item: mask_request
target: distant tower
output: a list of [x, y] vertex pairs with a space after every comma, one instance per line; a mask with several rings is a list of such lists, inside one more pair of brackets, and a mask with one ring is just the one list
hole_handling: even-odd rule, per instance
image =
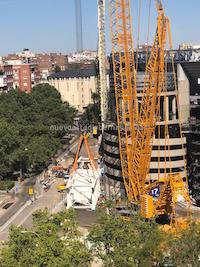
[[75, 8], [76, 24], [76, 52], [82, 52], [83, 50], [83, 46], [82, 29], [82, 15], [81, 0], [75, 0]]

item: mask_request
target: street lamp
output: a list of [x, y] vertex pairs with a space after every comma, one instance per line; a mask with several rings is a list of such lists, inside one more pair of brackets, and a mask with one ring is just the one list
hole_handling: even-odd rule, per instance
[[[21, 182], [23, 177], [22, 176], [22, 164], [20, 162], [20, 178]], [[28, 151], [28, 148], [25, 148], [24, 151]]]

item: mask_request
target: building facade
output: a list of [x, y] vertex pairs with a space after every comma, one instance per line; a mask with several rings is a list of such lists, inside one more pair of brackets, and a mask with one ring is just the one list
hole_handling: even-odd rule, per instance
[[[176, 80], [178, 87], [178, 92], [175, 88], [173, 70], [171, 64], [168, 64], [167, 69], [168, 71], [166, 80], [167, 82], [166, 91], [161, 93], [160, 100], [160, 118], [157, 122], [154, 135], [152, 142], [152, 151], [149, 169], [149, 173], [147, 177], [147, 181], [156, 181], [164, 178], [170, 173], [175, 174], [179, 172], [185, 181], [187, 176], [186, 163], [186, 138], [180, 134], [180, 123], [188, 123], [190, 118], [190, 104], [189, 102], [190, 88], [188, 79], [181, 65], [177, 63], [175, 67], [176, 75]], [[115, 92], [114, 94], [114, 81], [112, 67], [112, 59], [110, 59], [110, 99], [109, 108], [110, 120], [113, 123], [105, 130], [104, 137], [104, 153], [105, 173], [107, 177], [106, 183], [108, 184], [107, 188], [111, 191], [111, 195], [120, 192], [123, 187], [122, 178], [120, 154], [119, 155], [118, 133], [116, 125]], [[145, 63], [140, 62], [138, 66], [137, 83], [137, 92], [138, 102], [140, 102], [142, 95], [142, 90], [144, 86], [145, 72]]]
[[13, 66], [11, 65], [7, 65], [9, 64], [3, 66], [3, 70], [5, 77], [5, 81], [7, 88], [7, 90], [9, 90], [13, 89]]
[[1, 74], [0, 75], [0, 93], [7, 91], [6, 77], [3, 73]]
[[[170, 164], [173, 171], [181, 173], [183, 178], [187, 177], [189, 181], [190, 192], [200, 207], [200, 121], [200, 48], [199, 47], [185, 47], [187, 48], [172, 51], [175, 63], [176, 80], [178, 88], [178, 97], [173, 88], [172, 77], [170, 69], [168, 71], [168, 87], [169, 89], [165, 97], [165, 112], [167, 112], [168, 126], [170, 137], [168, 144], [170, 149], [166, 152], [170, 154], [172, 163]], [[108, 178], [108, 191], [110, 190], [112, 194], [118, 192], [122, 186], [121, 179], [122, 175], [118, 145], [118, 140], [116, 128], [116, 115], [114, 105], [115, 107], [115, 99], [112, 69], [112, 60], [110, 60], [110, 67], [111, 71], [110, 76], [110, 110], [109, 112], [112, 123], [110, 128], [106, 129], [104, 134], [105, 169], [106, 174]], [[162, 150], [166, 141], [162, 138], [156, 138], [157, 133], [156, 133], [153, 140], [153, 148], [150, 166], [150, 176], [153, 180], [164, 171], [162, 169], [164, 155], [162, 155], [167, 153], [159, 149], [158, 153], [158, 145]], [[144, 67], [142, 67], [146, 61], [146, 51], [145, 53], [142, 48], [138, 55], [139, 69], [137, 84], [138, 96], [139, 98], [139, 87], [142, 88]], [[183, 130], [183, 136], [177, 135], [179, 132], [179, 125], [177, 119], [178, 116]], [[185, 171], [185, 156], [187, 159], [187, 167]], [[163, 122], [158, 122], [157, 129], [159, 125], [163, 125]], [[168, 65], [172, 64], [169, 57], [168, 61]]]
[[13, 65], [14, 83], [13, 82], [14, 86], [15, 89], [19, 89], [20, 92], [30, 93], [31, 91], [32, 86], [31, 79], [31, 71], [30, 64], [22, 64], [20, 65]]
[[61, 95], [62, 101], [67, 102], [74, 107], [80, 112], [83, 112], [86, 107], [90, 104], [92, 103], [92, 94], [97, 92], [97, 79], [96, 70], [94, 69], [83, 69], [79, 70], [68, 70], [50, 75], [48, 79], [48, 83], [56, 88]]
[[185, 73], [188, 78], [190, 90], [189, 99], [190, 102], [189, 105], [190, 118], [188, 123], [184, 125], [184, 130], [187, 137], [187, 152], [188, 170], [189, 184], [192, 195], [200, 207], [200, 62], [196, 61], [197, 62], [188, 62], [186, 61], [181, 63], [183, 69]]
[[31, 66], [32, 65], [23, 63], [21, 60], [8, 60], [10, 61], [6, 61], [4, 67], [4, 73], [6, 77], [7, 85], [8, 89], [14, 88], [12, 89], [18, 89], [23, 92], [29, 93], [31, 92], [32, 84], [32, 79]]
[[51, 75], [54, 71], [56, 66], [58, 66], [62, 72], [68, 68], [68, 58], [67, 56], [60, 53], [49, 53], [51, 54], [44, 53], [40, 53], [35, 55], [37, 64], [38, 64], [41, 80], [47, 80], [47, 77]]
[[[6, 64], [6, 62], [13, 61], [20, 61], [24, 64], [30, 64], [31, 66], [32, 71], [34, 66], [34, 69], [36, 69], [36, 73], [34, 70], [34, 76], [35, 78], [32, 77], [32, 85], [37, 84], [38, 82], [38, 78], [39, 76], [39, 80], [47, 80], [47, 77], [53, 73], [55, 69], [56, 65], [57, 66], [59, 67], [61, 71], [63, 71], [68, 68], [68, 57], [65, 55], [61, 53], [34, 53], [32, 52], [28, 49], [23, 49], [23, 51], [19, 53], [13, 54], [9, 54], [1, 59], [0, 62], [0, 66], [4, 64]], [[2, 64], [1, 63], [2, 60]]]

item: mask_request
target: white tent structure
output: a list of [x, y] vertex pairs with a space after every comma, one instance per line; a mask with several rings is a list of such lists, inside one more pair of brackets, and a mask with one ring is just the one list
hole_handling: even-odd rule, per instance
[[67, 209], [71, 208], [84, 209], [88, 209], [95, 210], [99, 196], [100, 196], [100, 181], [101, 171], [98, 167], [95, 169], [92, 167], [91, 162], [89, 158], [84, 158], [80, 157], [78, 161], [78, 167], [70, 178], [67, 185]]

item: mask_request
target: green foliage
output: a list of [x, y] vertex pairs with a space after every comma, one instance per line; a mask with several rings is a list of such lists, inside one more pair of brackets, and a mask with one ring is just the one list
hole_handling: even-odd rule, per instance
[[[0, 95], [0, 159], [0, 175], [5, 175], [14, 171], [19, 171], [20, 168], [25, 171], [32, 167], [37, 168], [45, 165], [52, 156], [53, 156], [60, 145], [60, 139], [65, 134], [67, 126], [71, 125], [76, 112], [74, 108], [70, 107], [68, 103], [62, 103], [59, 92], [55, 88], [47, 84], [41, 84], [36, 86], [35, 86], [30, 94], [21, 93], [14, 90]], [[66, 126], [65, 127], [59, 127], [63, 125]]]
[[92, 93], [92, 96], [93, 104], [89, 104], [84, 113], [82, 117], [82, 122], [83, 126], [85, 124], [91, 125], [89, 124], [99, 124], [97, 123], [101, 121], [100, 103], [100, 99], [99, 94], [95, 93]]
[[60, 66], [56, 65], [54, 69], [54, 72], [57, 73], [61, 71], [61, 70]]
[[42, 211], [37, 211], [33, 216], [33, 227], [30, 229], [11, 227], [9, 241], [0, 252], [0, 267], [24, 267], [28, 266], [33, 267], [89, 267], [92, 260], [95, 257], [102, 260], [103, 266], [108, 267], [151, 267], [155, 266], [160, 267], [196, 267], [200, 266], [200, 226], [196, 224], [185, 230], [177, 235], [160, 230], [160, 226], [153, 221], [145, 221], [137, 215], [133, 215], [130, 221], [125, 220], [114, 212], [109, 215], [102, 213], [97, 223], [92, 228], [87, 239], [91, 245], [91, 250], [87, 248], [79, 231], [78, 230], [74, 212], [72, 210], [55, 214], [49, 214], [47, 210]]
[[93, 227], [90, 233], [88, 238], [92, 244], [92, 251], [94, 255], [102, 259], [104, 266], [109, 267], [125, 267], [123, 266], [130, 267], [138, 266], [145, 267], [153, 266], [154, 263], [158, 263], [158, 260], [161, 254], [161, 248], [158, 247], [162, 239], [162, 234], [159, 230], [155, 222], [147, 223], [137, 216], [132, 217], [133, 221], [132, 223], [125, 220], [121, 217], [116, 215], [110, 214], [112, 215], [106, 215], [100, 218], [99, 223]]
[[200, 225], [198, 224], [192, 224], [190, 228], [186, 229], [181, 235], [177, 237], [171, 238], [169, 243], [170, 253], [171, 256], [170, 259], [172, 266], [176, 266], [187, 267], [189, 266], [194, 267], [199, 267], [200, 265]]
[[200, 225], [198, 224], [191, 225], [188, 229], [184, 230], [177, 234], [170, 232], [164, 232], [158, 224], [153, 221], [147, 222], [136, 215], [131, 218], [131, 222], [126, 220], [112, 212], [110, 215], [105, 215], [101, 216], [97, 224], [93, 226], [87, 239], [92, 243], [91, 254], [101, 259], [104, 267], [149, 267], [153, 266], [164, 267], [196, 267], [200, 266]]
[[5, 191], [12, 189], [14, 186], [15, 185], [14, 182], [9, 180], [3, 181], [0, 180], [0, 190], [7, 190]]
[[89, 252], [84, 243], [80, 241], [77, 226], [74, 220], [74, 214], [70, 211], [51, 215], [46, 211], [37, 211], [33, 217], [33, 228], [30, 230], [20, 227], [12, 227], [10, 231], [10, 239], [6, 247], [3, 248], [0, 255], [0, 267], [44, 267], [85, 267], [90, 266], [91, 257]]

